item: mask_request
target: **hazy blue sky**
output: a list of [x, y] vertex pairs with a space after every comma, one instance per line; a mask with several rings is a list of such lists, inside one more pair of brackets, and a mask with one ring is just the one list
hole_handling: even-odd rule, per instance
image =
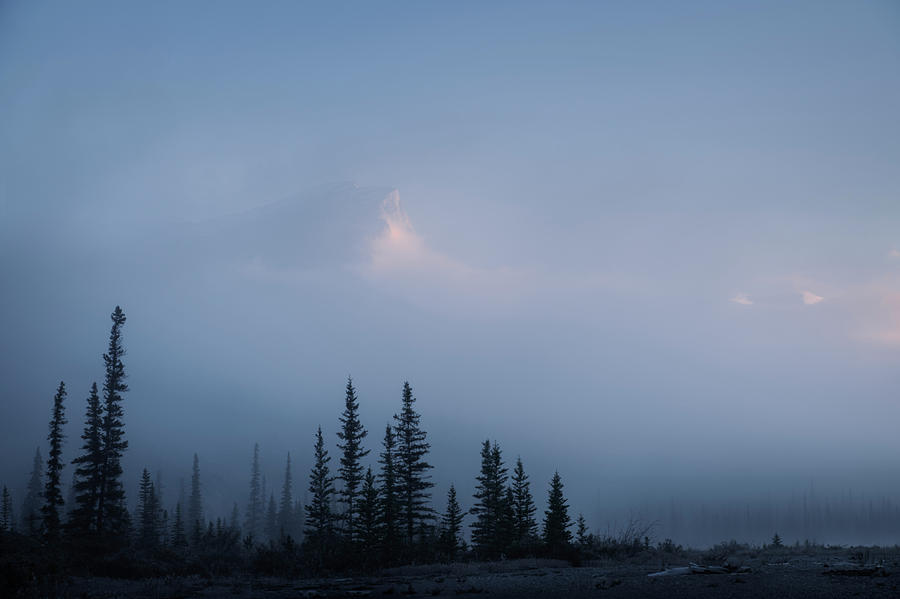
[[605, 2], [577, 3], [24, 2], [0, 2], [0, 452], [0, 480], [20, 489], [35, 445], [45, 437], [53, 392], [60, 377], [70, 386], [68, 455], [74, 456], [89, 382], [100, 377], [111, 309], [118, 303], [127, 311], [129, 476], [146, 464], [177, 482], [199, 451], [215, 507], [243, 488], [253, 441], [260, 441], [270, 478], [280, 475], [285, 452], [295, 455], [296, 479], [304, 482], [315, 428], [320, 422], [333, 442], [347, 373], [357, 381], [372, 449], [398, 404], [403, 379], [411, 380], [432, 443], [439, 497], [451, 480], [468, 496], [478, 465], [479, 440], [496, 437], [511, 460], [521, 454], [543, 498], [545, 482], [559, 468], [575, 509], [599, 521], [605, 511], [677, 496], [749, 497], [808, 485], [898, 494], [900, 389], [900, 6], [895, 2]]

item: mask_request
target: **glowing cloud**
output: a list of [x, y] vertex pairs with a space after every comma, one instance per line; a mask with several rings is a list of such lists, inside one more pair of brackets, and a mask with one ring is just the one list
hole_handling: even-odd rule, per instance
[[752, 305], [753, 301], [749, 299], [748, 295], [744, 293], [739, 293], [732, 297], [729, 301], [742, 305]]
[[383, 273], [416, 273], [434, 276], [455, 278], [471, 274], [471, 269], [465, 265], [428, 247], [422, 237], [416, 233], [408, 216], [401, 206], [398, 190], [394, 190], [384, 200], [381, 211], [381, 217], [387, 226], [383, 232], [373, 241], [372, 264], [374, 270]]
[[900, 258], [900, 250], [899, 250], [895, 248], [888, 253], [888, 257], [894, 259], [896, 259]]
[[824, 298], [809, 291], [803, 291], [802, 294], [803, 303], [806, 305], [814, 305], [820, 303]]

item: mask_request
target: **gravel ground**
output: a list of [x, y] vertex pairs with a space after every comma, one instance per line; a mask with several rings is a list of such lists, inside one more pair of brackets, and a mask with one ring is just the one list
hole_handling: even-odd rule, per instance
[[512, 598], [563, 597], [567, 599], [594, 598], [769, 598], [787, 599], [812, 598], [821, 599], [851, 597], [900, 598], [900, 575], [891, 575], [890, 571], [874, 576], [827, 575], [821, 565], [771, 564], [757, 566], [747, 574], [697, 574], [651, 578], [646, 575], [653, 569], [643, 566], [619, 565], [603, 568], [542, 567], [516, 571], [456, 575], [452, 574], [306, 580], [249, 579], [241, 578], [215, 580], [189, 579], [158, 579], [142, 581], [129, 581], [98, 579], [76, 579], [58, 590], [58, 596], [88, 599], [113, 599], [118, 597], [164, 599], [185, 598], [282, 599], [306, 597], [449, 597], [472, 598], [481, 597]]

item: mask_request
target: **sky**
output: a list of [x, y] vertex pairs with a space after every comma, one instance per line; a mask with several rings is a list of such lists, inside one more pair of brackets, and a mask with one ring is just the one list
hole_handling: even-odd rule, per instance
[[900, 498], [900, 369], [900, 7], [894, 2], [318, 3], [313, 2], [0, 2], [0, 479], [20, 498], [35, 446], [43, 446], [55, 385], [65, 379], [70, 391], [67, 457], [76, 456], [86, 392], [101, 373], [112, 308], [125, 309], [129, 493], [142, 467], [161, 471], [173, 490], [199, 452], [209, 506], [225, 515], [243, 497], [253, 443], [259, 441], [268, 477], [279, 478], [287, 451], [294, 457], [296, 481], [305, 481], [317, 424], [333, 444], [347, 375], [354, 376], [373, 454], [409, 379], [431, 443], [438, 508], [450, 483], [470, 497], [484, 438], [497, 439], [509, 461], [521, 456], [540, 496], [558, 468], [573, 508], [597, 527], [637, 506], [678, 501], [748, 501], [809, 487]]

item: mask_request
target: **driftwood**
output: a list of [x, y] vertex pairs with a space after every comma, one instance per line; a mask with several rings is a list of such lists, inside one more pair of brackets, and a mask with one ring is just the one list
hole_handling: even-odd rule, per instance
[[730, 574], [745, 573], [751, 571], [746, 567], [737, 567], [728, 565], [722, 566], [703, 566], [690, 562], [689, 566], [684, 567], [668, 568], [662, 571], [648, 574], [648, 577], [658, 577], [675, 576], [695, 574]]

